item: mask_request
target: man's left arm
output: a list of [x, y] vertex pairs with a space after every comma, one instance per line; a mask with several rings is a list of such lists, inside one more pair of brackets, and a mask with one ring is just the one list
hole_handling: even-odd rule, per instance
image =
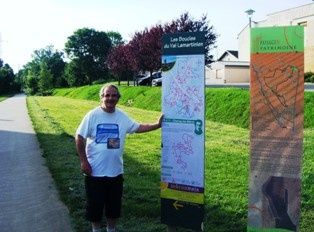
[[135, 132], [138, 133], [142, 133], [147, 132], [161, 128], [162, 123], [163, 115], [161, 115], [158, 121], [158, 122], [151, 124], [140, 124], [140, 125], [137, 131]]

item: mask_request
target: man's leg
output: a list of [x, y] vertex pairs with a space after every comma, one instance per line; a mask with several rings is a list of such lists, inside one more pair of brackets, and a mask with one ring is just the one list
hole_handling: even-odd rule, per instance
[[92, 231], [95, 232], [101, 232], [101, 222], [91, 222], [92, 226]]
[[172, 226], [167, 225], [169, 226], [166, 228], [168, 228], [168, 232], [176, 232], [176, 227]]
[[115, 218], [107, 218], [107, 232], [116, 232], [115, 228], [116, 228], [117, 219]]
[[86, 209], [86, 216], [87, 220], [91, 222], [93, 232], [101, 232], [101, 222], [103, 213], [104, 203], [104, 199], [103, 182], [101, 178], [85, 176], [85, 180], [86, 196], [87, 200]]
[[106, 192], [105, 209], [105, 213], [107, 221], [107, 232], [116, 232], [116, 226], [119, 216], [120, 218], [122, 203], [123, 183], [123, 177], [124, 176], [120, 175], [119, 176], [112, 178], [111, 177], [110, 183]]

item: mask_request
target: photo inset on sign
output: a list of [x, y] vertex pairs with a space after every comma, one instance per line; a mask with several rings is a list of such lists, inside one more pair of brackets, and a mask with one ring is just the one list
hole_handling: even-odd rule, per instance
[[165, 72], [171, 70], [174, 66], [176, 62], [176, 56], [162, 56], [162, 72]]
[[292, 203], [295, 201], [295, 197], [297, 197], [297, 192], [300, 188], [299, 183], [300, 182], [293, 178], [278, 177], [274, 176], [270, 176], [267, 181], [263, 184], [262, 188], [263, 196], [264, 196], [263, 203], [263, 217], [268, 219], [262, 221], [272, 221], [274, 224], [270, 227], [286, 229], [296, 231], [296, 224], [292, 219], [297, 215], [293, 215], [293, 212], [295, 212], [295, 208]]

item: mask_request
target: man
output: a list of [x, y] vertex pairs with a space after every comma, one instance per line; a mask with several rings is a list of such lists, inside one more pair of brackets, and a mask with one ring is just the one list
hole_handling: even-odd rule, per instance
[[119, 89], [114, 85], [106, 85], [101, 88], [100, 93], [101, 105], [87, 113], [76, 131], [76, 147], [79, 155], [82, 171], [85, 175], [85, 184], [87, 201], [86, 212], [86, 216], [92, 225], [93, 232], [101, 231], [101, 223], [103, 208], [105, 208], [105, 214], [107, 222], [107, 232], [115, 232], [117, 220], [120, 216], [121, 206], [121, 202], [123, 187], [123, 153], [125, 138], [127, 133], [139, 133], [151, 131], [161, 127], [162, 119], [162, 115], [159, 119], [157, 123], [151, 124], [139, 124], [132, 119], [125, 113], [116, 107], [120, 97]]

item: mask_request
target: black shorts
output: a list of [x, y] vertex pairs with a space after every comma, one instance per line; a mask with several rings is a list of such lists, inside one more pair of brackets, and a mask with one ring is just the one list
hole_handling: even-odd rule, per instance
[[106, 218], [119, 218], [121, 213], [121, 208], [123, 188], [123, 176], [119, 175], [116, 177], [97, 177], [85, 176], [85, 185], [87, 202], [86, 207], [86, 217], [88, 221], [94, 222], [98, 222], [102, 220], [103, 212], [105, 206], [105, 214]]

